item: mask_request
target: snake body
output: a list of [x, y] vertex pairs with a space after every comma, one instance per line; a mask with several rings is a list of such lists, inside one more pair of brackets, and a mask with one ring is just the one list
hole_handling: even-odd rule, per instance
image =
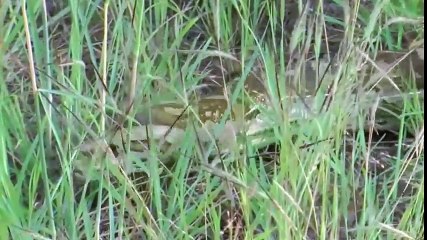
[[[210, 74], [210, 78], [204, 79], [202, 83], [208, 90], [203, 93], [196, 93], [188, 105], [177, 102], [165, 102], [150, 106], [137, 113], [134, 118], [136, 124], [130, 130], [124, 129], [116, 132], [109, 144], [121, 146], [125, 143], [131, 144], [130, 153], [122, 149], [118, 156], [109, 155], [114, 161], [128, 164], [127, 171], [133, 171], [129, 164], [129, 156], [133, 154], [137, 159], [149, 157], [149, 139], [154, 140], [159, 144], [160, 157], [162, 161], [173, 156], [184, 140], [188, 129], [196, 130], [194, 141], [205, 144], [217, 142], [220, 149], [226, 152], [236, 147], [236, 137], [240, 134], [253, 136], [274, 126], [274, 122], [270, 122], [253, 106], [257, 104], [271, 109], [271, 93], [263, 75], [252, 71], [244, 80], [243, 88], [251, 101], [241, 101], [242, 99], [232, 103], [229, 92], [224, 90], [228, 88], [233, 92], [235, 81], [230, 78], [224, 78], [242, 70], [240, 62], [233, 60], [227, 60], [220, 66], [228, 66], [224, 75], [224, 70], [220, 70], [220, 74]], [[401, 99], [400, 95], [405, 84], [398, 79], [407, 79], [412, 75], [418, 88], [424, 89], [424, 50], [422, 46], [409, 54], [394, 52], [380, 52], [373, 62], [365, 62], [356, 73], [363, 79], [361, 86], [364, 91], [373, 93], [372, 98], [366, 101], [373, 101], [377, 97], [389, 102], [393, 99]], [[319, 76], [332, 80], [337, 73], [334, 65], [327, 61], [319, 63], [309, 61], [301, 68], [305, 71], [298, 71], [294, 68], [286, 73], [287, 84], [291, 85], [288, 90], [286, 97], [301, 100], [295, 101], [289, 111], [292, 119], [296, 120], [307, 117], [307, 108], [313, 108], [312, 101], [318, 85]], [[297, 88], [294, 81], [303, 79], [303, 87]], [[333, 65], [328, 71], [327, 65]], [[372, 88], [377, 91], [368, 91]], [[302, 76], [296, 74], [303, 72]], [[257, 142], [262, 141], [258, 137]], [[407, 78], [398, 78], [402, 76]]]

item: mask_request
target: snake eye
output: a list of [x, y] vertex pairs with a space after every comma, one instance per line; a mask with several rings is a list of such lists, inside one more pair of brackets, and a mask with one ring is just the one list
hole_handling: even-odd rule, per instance
[[117, 145], [113, 144], [109, 144], [109, 148], [110, 148], [115, 157], [118, 157], [119, 154], [118, 149], [119, 149]]

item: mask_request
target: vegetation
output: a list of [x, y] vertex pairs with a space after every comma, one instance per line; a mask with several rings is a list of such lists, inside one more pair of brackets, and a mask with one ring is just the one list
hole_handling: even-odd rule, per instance
[[[396, 77], [387, 71], [380, 89], [389, 94], [395, 82], [404, 91], [396, 93], [400, 101], [377, 105], [358, 70], [362, 60], [381, 66], [374, 57], [388, 50], [416, 55], [424, 63], [424, 0], [322, 1], [324, 5], [307, 4], [303, 1], [236, 0], [226, 1], [188, 1], [184, 0], [122, 1], [111, 0], [19, 1], [3, 0], [0, 5], [0, 60], [0, 239], [343, 239], [424, 239], [424, 124], [423, 91], [424, 67], [406, 66], [406, 75]], [[185, 103], [189, 101], [189, 92], [214, 73], [201, 70], [214, 56], [225, 60], [240, 59], [242, 67], [233, 78], [236, 83], [230, 95], [231, 106], [243, 96], [243, 85], [252, 71], [261, 76], [269, 93], [272, 111], [267, 114], [275, 126], [261, 135], [271, 140], [262, 147], [246, 141], [242, 151], [234, 150], [213, 160], [206, 157], [191, 134], [187, 134], [171, 162], [160, 161], [155, 146], [148, 159], [135, 161], [142, 170], [128, 174], [102, 150], [100, 154], [81, 150], [89, 140], [109, 139], [120, 116], [127, 115], [129, 120], [145, 106], [169, 100]], [[288, 71], [293, 77], [308, 85], [315, 80], [325, 79], [311, 103], [321, 109], [320, 114], [294, 121], [289, 118], [286, 96], [290, 91]], [[317, 66], [335, 56], [343, 58], [330, 66], [336, 74], [329, 77], [304, 78], [305, 67], [312, 63]], [[380, 125], [387, 123], [379, 130], [370, 123], [369, 115]], [[132, 126], [121, 123], [132, 133]], [[254, 104], [263, 115], [263, 107]], [[334, 98], [324, 98], [327, 92]]]

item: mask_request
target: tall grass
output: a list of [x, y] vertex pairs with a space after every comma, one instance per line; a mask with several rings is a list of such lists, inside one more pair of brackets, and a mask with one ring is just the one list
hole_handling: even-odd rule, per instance
[[[316, 81], [330, 84], [332, 89], [320, 88], [311, 101], [313, 108], [305, 113], [310, 117], [291, 122], [289, 98], [284, 97], [293, 90], [289, 82], [302, 87], [309, 83], [304, 77], [304, 68], [310, 64], [305, 53], [311, 52], [316, 62], [331, 56], [333, 39], [324, 33], [331, 20], [337, 23], [341, 20], [322, 15], [323, 8], [313, 8], [300, 1], [294, 6], [286, 1], [196, 1], [179, 6], [169, 1], [45, 1], [4, 1], [0, 6], [0, 19], [4, 23], [0, 28], [0, 57], [3, 61], [0, 73], [0, 239], [111, 239], [119, 236], [123, 238], [176, 239], [305, 239], [415, 239], [423, 237], [424, 191], [423, 159], [424, 155], [423, 98], [404, 98], [396, 146], [386, 148], [378, 164], [373, 164], [374, 154], [381, 146], [376, 143], [374, 128], [364, 132], [367, 114], [376, 108], [362, 104], [366, 92], [355, 98], [348, 93], [356, 90], [361, 80], [356, 69], [358, 55], [343, 51], [341, 65], [333, 67], [334, 75], [325, 79], [318, 73]], [[263, 151], [246, 139], [238, 139], [244, 145], [244, 151], [234, 151], [212, 162], [190, 127], [173, 162], [161, 162], [156, 142], [150, 141], [149, 160], [142, 161], [135, 156], [128, 155], [141, 172], [127, 175], [112, 161], [103, 141], [109, 142], [119, 115], [127, 115], [129, 121], [142, 109], [169, 98], [185, 104], [191, 101], [189, 92], [202, 78], [199, 68], [205, 57], [213, 55], [241, 59], [243, 68], [236, 80], [238, 85], [227, 98], [233, 104], [241, 98], [246, 77], [254, 67], [260, 68], [270, 96], [271, 109], [259, 109], [275, 126], [261, 135], [276, 142]], [[423, 30], [423, 12], [417, 7], [424, 4], [419, 1], [375, 1], [369, 10], [357, 1], [354, 6], [344, 5], [344, 40], [362, 47], [371, 55], [383, 48], [402, 49], [404, 33], [409, 29]], [[95, 151], [83, 153], [82, 148], [87, 142], [101, 140], [101, 144], [95, 146]], [[51, 4], [62, 7], [53, 17], [49, 15]], [[125, 136], [121, 151], [130, 150], [130, 140]], [[283, 31], [287, 21], [295, 21], [291, 32]], [[325, 101], [325, 94], [333, 90], [333, 99]], [[120, 123], [132, 133], [133, 125]], [[360, 127], [346, 134], [349, 125]], [[293, 19], [297, 11], [303, 16]]]

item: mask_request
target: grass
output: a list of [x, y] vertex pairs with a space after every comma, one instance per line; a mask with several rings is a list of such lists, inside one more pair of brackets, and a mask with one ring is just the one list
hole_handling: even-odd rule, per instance
[[[424, 184], [423, 163], [424, 119], [423, 98], [403, 98], [403, 110], [396, 118], [400, 127], [391, 142], [381, 141], [373, 129], [364, 130], [367, 112], [375, 110], [375, 104], [363, 102], [367, 92], [354, 99], [347, 93], [357, 88], [362, 79], [355, 70], [359, 55], [349, 54], [335, 70], [337, 74], [322, 81], [335, 84], [333, 98], [327, 110], [294, 123], [288, 114], [289, 104], [283, 97], [290, 87], [283, 79], [306, 82], [299, 74], [308, 63], [304, 53], [309, 52], [317, 60], [333, 53], [335, 39], [325, 35], [325, 27], [331, 25], [329, 21], [346, 26], [346, 39], [371, 55], [383, 49], [405, 49], [404, 33], [414, 29], [418, 36], [423, 36], [423, 1], [372, 1], [373, 6], [365, 8], [357, 1], [354, 7], [344, 6], [344, 20], [332, 16], [316, 15], [301, 2], [296, 2], [303, 16], [297, 19], [290, 3], [283, 1], [198, 1], [178, 6], [171, 1], [4, 1], [0, 7], [0, 18], [4, 24], [0, 28], [0, 57], [1, 61], [0, 77], [0, 239], [111, 239], [118, 236], [125, 238], [170, 239], [418, 239], [424, 238]], [[208, 55], [244, 59], [244, 70], [237, 78], [237, 86], [229, 100], [234, 103], [241, 97], [245, 78], [254, 65], [263, 69], [267, 88], [271, 96], [272, 110], [263, 110], [276, 126], [262, 135], [275, 141], [264, 150], [247, 141], [243, 152], [233, 151], [212, 165], [198, 146], [194, 133], [189, 129], [174, 160], [168, 163], [160, 162], [154, 141], [150, 161], [134, 160], [142, 171], [127, 175], [104, 154], [82, 155], [79, 146], [89, 140], [107, 138], [114, 128], [111, 118], [124, 111], [131, 117], [143, 107], [170, 97], [184, 103], [189, 101], [188, 90], [201, 82], [199, 66]], [[324, 106], [327, 89], [322, 87], [312, 101], [319, 109]], [[293, 31], [283, 31], [281, 20], [295, 22]], [[348, 124], [359, 127], [345, 135]], [[83, 177], [76, 169], [76, 164], [83, 164]], [[403, 82], [411, 82], [410, 76], [405, 76]], [[287, 73], [295, 71], [293, 79]], [[356, 18], [362, 27], [356, 27]]]

